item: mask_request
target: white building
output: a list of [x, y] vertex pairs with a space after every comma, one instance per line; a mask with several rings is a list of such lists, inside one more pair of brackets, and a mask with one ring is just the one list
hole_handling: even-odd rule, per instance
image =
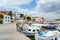
[[20, 14], [22, 14], [17, 12], [15, 13], [14, 14], [16, 19], [19, 20], [24, 20], [23, 16], [21, 19]]
[[41, 17], [35, 16], [36, 17], [32, 17], [33, 20], [34, 18], [36, 22], [40, 21]]
[[11, 23], [11, 16], [8, 15], [4, 15], [3, 24], [7, 23]]
[[0, 16], [1, 17], [2, 14], [3, 18], [2, 19], [0, 18], [0, 19], [0, 24], [11, 23], [11, 16], [7, 14], [9, 13], [7, 11], [3, 11], [1, 10], [0, 12]]
[[21, 18], [20, 17], [20, 14], [19, 13], [15, 13], [16, 20], [17, 19]]

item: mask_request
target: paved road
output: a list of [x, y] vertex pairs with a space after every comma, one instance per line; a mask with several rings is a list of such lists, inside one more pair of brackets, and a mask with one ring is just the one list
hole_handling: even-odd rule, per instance
[[16, 25], [14, 24], [0, 24], [0, 40], [31, 40], [29, 38], [21, 34], [16, 31]]

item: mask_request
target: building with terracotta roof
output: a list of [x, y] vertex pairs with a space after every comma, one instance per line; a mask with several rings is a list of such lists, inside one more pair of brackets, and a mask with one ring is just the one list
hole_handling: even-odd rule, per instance
[[0, 11], [0, 24], [11, 23], [11, 16], [7, 14], [9, 13], [6, 11]]
[[2, 10], [0, 10], [0, 14], [8, 14], [8, 11]]

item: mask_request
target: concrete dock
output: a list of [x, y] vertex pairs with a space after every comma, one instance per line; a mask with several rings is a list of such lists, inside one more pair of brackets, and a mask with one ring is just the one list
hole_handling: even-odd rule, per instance
[[0, 40], [31, 40], [29, 38], [20, 33], [16, 31], [16, 25], [12, 23], [10, 24], [0, 24]]

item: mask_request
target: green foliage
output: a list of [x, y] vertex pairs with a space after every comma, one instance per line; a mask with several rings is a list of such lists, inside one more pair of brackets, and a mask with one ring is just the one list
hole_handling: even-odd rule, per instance
[[12, 12], [11, 9], [8, 13], [8, 15], [12, 16]]
[[26, 18], [29, 20], [31, 20], [31, 17], [29, 16]]
[[20, 17], [24, 17], [24, 14], [20, 14]]
[[3, 24], [3, 22], [4, 21], [0, 20], [0, 24]]
[[3, 19], [5, 17], [2, 15], [0, 15], [0, 19]]
[[12, 20], [12, 12], [11, 9], [8, 13], [9, 16], [10, 14]]
[[24, 16], [24, 21], [26, 18], [26, 16]]
[[24, 14], [20, 14], [20, 18], [22, 19], [26, 19], [25, 18]]

